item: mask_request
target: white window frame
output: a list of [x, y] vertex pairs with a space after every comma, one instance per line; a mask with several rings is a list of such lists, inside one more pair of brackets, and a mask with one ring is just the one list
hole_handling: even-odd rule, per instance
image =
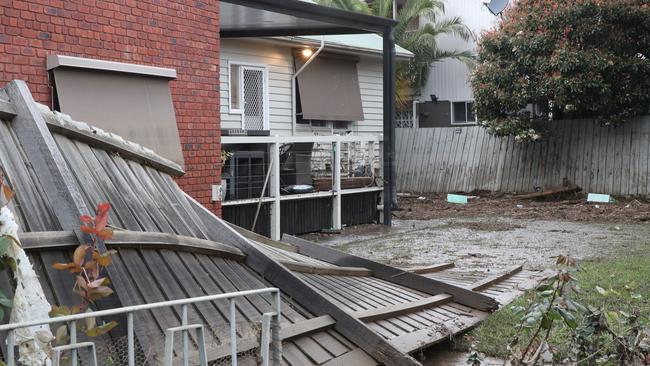
[[[244, 83], [243, 72], [246, 67], [260, 69], [263, 71], [263, 78], [264, 86], [263, 84], [264, 122], [263, 120], [264, 130], [270, 130], [269, 101], [269, 88], [268, 65], [266, 64], [255, 63], [233, 60], [228, 60], [228, 96], [229, 114], [237, 114], [241, 116], [241, 128], [245, 129], [244, 102], [244, 88], [243, 81]], [[240, 66], [239, 71], [239, 102], [240, 108], [234, 109], [232, 107], [232, 95], [231, 74], [232, 66]]]
[[[475, 113], [474, 115], [474, 121], [467, 121], [467, 116], [469, 115], [467, 107], [468, 108], [468, 103], [474, 103], [474, 100], [467, 100], [463, 101], [451, 101], [450, 103], [450, 107], [451, 125], [460, 126], [476, 125], [477, 123], [477, 117]], [[465, 105], [466, 117], [466, 122], [456, 122], [455, 120], [454, 105], [456, 103], [464, 103]]]

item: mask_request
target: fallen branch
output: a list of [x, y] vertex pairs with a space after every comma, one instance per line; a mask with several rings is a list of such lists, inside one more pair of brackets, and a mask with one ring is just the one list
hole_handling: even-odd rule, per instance
[[578, 192], [582, 189], [576, 185], [568, 185], [570, 186], [549, 189], [544, 191], [538, 192], [519, 195], [514, 196], [514, 198], [521, 199], [529, 199], [542, 198], [562, 194]]

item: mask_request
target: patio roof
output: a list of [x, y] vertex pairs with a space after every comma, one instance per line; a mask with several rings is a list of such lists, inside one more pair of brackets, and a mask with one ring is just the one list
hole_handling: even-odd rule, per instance
[[241, 37], [281, 36], [302, 35], [350, 34], [369, 33], [382, 33], [396, 24], [394, 20], [385, 18], [356, 13], [297, 0], [221, 0], [220, 17], [221, 34], [222, 38]]
[[397, 22], [392, 19], [362, 14], [319, 5], [307, 1], [291, 0], [221, 0], [220, 5], [220, 37], [225, 38], [326, 35], [358, 34], [373, 33], [383, 35], [383, 76], [384, 132], [384, 190], [383, 221], [385, 225], [391, 225], [391, 211], [393, 199], [395, 176], [394, 160], [395, 140], [395, 71], [396, 49], [393, 29]]

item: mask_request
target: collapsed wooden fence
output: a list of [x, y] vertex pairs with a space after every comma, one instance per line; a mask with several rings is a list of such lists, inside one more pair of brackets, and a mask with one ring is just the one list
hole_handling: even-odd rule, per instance
[[396, 143], [397, 185], [399, 191], [418, 192], [444, 192], [484, 190], [507, 192], [529, 192], [541, 188], [559, 186], [568, 181], [582, 187], [584, 191], [621, 195], [650, 195], [650, 115], [631, 120], [620, 127], [605, 127], [589, 120], [556, 121], [551, 124], [548, 138], [540, 142], [516, 142], [514, 137], [498, 138], [490, 135], [481, 127], [424, 128], [419, 129], [397, 128]]

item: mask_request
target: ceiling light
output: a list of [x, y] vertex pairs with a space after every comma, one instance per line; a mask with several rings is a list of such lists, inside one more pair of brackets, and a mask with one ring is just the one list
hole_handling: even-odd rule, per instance
[[308, 58], [312, 56], [313, 54], [313, 50], [309, 48], [306, 48], [302, 50], [302, 55], [306, 58]]

